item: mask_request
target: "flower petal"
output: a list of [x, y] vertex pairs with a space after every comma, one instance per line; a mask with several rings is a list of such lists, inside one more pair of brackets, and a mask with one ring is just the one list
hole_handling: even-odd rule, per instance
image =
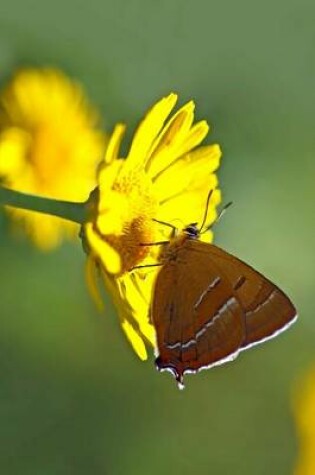
[[[124, 161], [122, 160], [116, 160], [108, 166], [103, 164], [102, 165], [99, 170], [98, 181], [100, 191], [99, 202], [99, 209], [101, 212], [108, 202], [108, 191], [112, 190], [115, 180], [119, 172], [123, 165]], [[104, 190], [104, 193], [101, 192]]]
[[126, 197], [120, 193], [108, 191], [107, 196], [102, 196], [102, 200], [100, 202], [100, 213], [97, 218], [97, 227], [101, 234], [106, 235], [117, 235], [122, 233], [124, 224], [128, 219], [128, 201]]
[[150, 273], [146, 279], [141, 281], [136, 273], [127, 274], [120, 279], [124, 281], [124, 297], [129, 303], [133, 309], [133, 317], [139, 326], [139, 329], [144, 338], [153, 346], [155, 346], [155, 332], [153, 327], [149, 320], [149, 308], [153, 284], [153, 280], [155, 277], [156, 271], [155, 274]]
[[89, 291], [97, 307], [100, 312], [104, 310], [104, 306], [102, 298], [97, 283], [97, 265], [95, 260], [93, 256], [89, 255], [87, 258], [86, 263], [86, 279]]
[[115, 127], [113, 132], [109, 140], [105, 154], [104, 160], [106, 164], [109, 164], [118, 158], [119, 154], [119, 151], [122, 139], [126, 129], [126, 126], [123, 124], [117, 124]]
[[[210, 146], [206, 146], [196, 150], [182, 157], [158, 174], [154, 183], [154, 190], [160, 202], [168, 198], [188, 189], [192, 185], [200, 183], [200, 181], [204, 181], [204, 177], [218, 168], [221, 155], [220, 149], [218, 145], [214, 145]], [[175, 176], [177, 180], [173, 180]]]
[[220, 192], [216, 188], [218, 181], [216, 175], [212, 174], [208, 176], [204, 176], [198, 187], [189, 189], [178, 195], [169, 198], [160, 205], [158, 216], [158, 220], [164, 221], [178, 226], [178, 223], [182, 223], [182, 227], [193, 222], [198, 222], [200, 225], [204, 217], [207, 198], [210, 190], [215, 190], [213, 191], [209, 205], [207, 223], [208, 226], [215, 218], [216, 214], [215, 208], [220, 199]]
[[124, 320], [122, 323], [122, 328], [126, 335], [134, 350], [140, 359], [143, 361], [147, 360], [147, 352], [144, 343], [142, 339], [128, 320]]
[[166, 150], [170, 153], [172, 149], [178, 148], [178, 145], [182, 143], [187, 135], [193, 122], [195, 105], [193, 101], [191, 101], [183, 106], [167, 123], [154, 142], [150, 151], [148, 154], [145, 168], [150, 177], [151, 175], [150, 168], [152, 164], [153, 160], [158, 160], [159, 155], [163, 154]]
[[152, 107], [143, 120], [136, 131], [127, 159], [126, 166], [133, 168], [140, 164], [142, 164], [146, 157], [156, 137], [162, 129], [165, 121], [174, 107], [177, 101], [177, 94], [171, 93], [170, 95], [162, 99]]
[[92, 223], [88, 223], [85, 227], [86, 237], [88, 241], [90, 246], [100, 259], [107, 270], [111, 274], [119, 274], [121, 267], [121, 262], [119, 254], [105, 241], [94, 231]]
[[193, 126], [188, 132], [188, 133], [182, 136], [182, 140], [171, 143], [169, 147], [164, 147], [158, 155], [157, 153], [150, 166], [150, 175], [153, 181], [154, 181], [159, 174], [173, 163], [189, 152], [191, 152], [196, 146], [200, 144], [207, 134], [209, 129], [209, 127], [206, 121], [201, 121]]

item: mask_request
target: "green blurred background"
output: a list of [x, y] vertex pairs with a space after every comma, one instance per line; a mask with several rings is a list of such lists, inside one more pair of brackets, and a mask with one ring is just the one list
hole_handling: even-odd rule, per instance
[[132, 128], [150, 104], [171, 90], [178, 92], [182, 102], [195, 98], [198, 118], [208, 118], [214, 128], [210, 141], [219, 141], [225, 156], [219, 174], [225, 202], [233, 200], [234, 204], [216, 229], [216, 243], [258, 268], [288, 292], [298, 307], [300, 319], [294, 328], [276, 340], [242, 355], [234, 363], [187, 378], [186, 390], [179, 393], [170, 375], [156, 372], [152, 360], [142, 364], [132, 352], [119, 328], [115, 312], [109, 303], [104, 317], [98, 314], [89, 298], [83, 276], [84, 255], [79, 245], [65, 245], [55, 253], [42, 255], [26, 242], [11, 241], [2, 228], [0, 239], [0, 473], [6, 475], [53, 475], [80, 474], [141, 475], [145, 474], [284, 475], [292, 473], [297, 454], [297, 442], [292, 414], [292, 390], [297, 377], [315, 358], [313, 301], [314, 279], [314, 77], [315, 73], [314, 26], [315, 5], [313, 1], [207, 1], [100, 0], [78, 1], [11, 0], [0, 5], [0, 71], [4, 78], [18, 65], [52, 65], [60, 67], [83, 83], [91, 99], [100, 107], [109, 129], [118, 120], [127, 121]]

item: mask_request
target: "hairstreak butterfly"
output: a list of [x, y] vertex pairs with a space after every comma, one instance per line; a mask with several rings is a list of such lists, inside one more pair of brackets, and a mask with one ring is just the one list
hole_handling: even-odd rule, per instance
[[[216, 246], [199, 240], [206, 217], [200, 228], [194, 223], [184, 228], [182, 232], [172, 238], [164, 247], [161, 253], [162, 266], [157, 275], [151, 305], [151, 320], [156, 330], [157, 342], [157, 352], [156, 365], [159, 371], [170, 371], [176, 379], [182, 389], [184, 374], [197, 372], [203, 369], [210, 368], [232, 360], [242, 351], [272, 338], [287, 329], [297, 318], [296, 310], [287, 296], [277, 287], [257, 271], [237, 258]], [[211, 194], [207, 197], [209, 202]]]

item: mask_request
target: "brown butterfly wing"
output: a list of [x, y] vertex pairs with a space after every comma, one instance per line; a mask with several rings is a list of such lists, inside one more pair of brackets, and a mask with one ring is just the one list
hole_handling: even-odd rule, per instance
[[218, 247], [197, 240], [187, 239], [177, 251], [172, 260], [166, 261], [157, 277], [152, 305], [152, 321], [156, 329], [159, 354], [156, 362], [159, 370], [170, 370], [181, 384], [184, 372], [193, 372], [222, 363], [237, 356], [238, 352], [272, 337], [287, 328], [296, 319], [296, 310], [286, 295], [266, 278], [246, 264]]
[[229, 254], [216, 246], [200, 242], [201, 246], [197, 248], [204, 253], [210, 254], [223, 275], [229, 280], [233, 288], [234, 293], [238, 300], [244, 311], [246, 324], [246, 337], [242, 345], [242, 350], [260, 343], [275, 336], [293, 323], [297, 316], [296, 310], [289, 298], [275, 285], [254, 269], [237, 258]]
[[165, 263], [158, 274], [155, 286], [151, 311], [151, 318], [156, 330], [159, 355], [156, 361], [159, 370], [171, 370], [181, 384], [184, 372], [195, 372], [202, 368], [209, 367], [232, 357], [236, 355], [245, 338], [245, 321], [243, 311], [234, 294], [232, 286], [228, 280], [220, 276], [216, 265], [212, 257], [206, 253], [199, 251], [200, 241], [187, 240], [176, 252], [172, 259]]

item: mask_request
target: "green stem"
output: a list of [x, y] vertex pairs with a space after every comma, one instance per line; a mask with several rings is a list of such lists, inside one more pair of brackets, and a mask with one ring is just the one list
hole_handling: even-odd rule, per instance
[[31, 211], [34, 211], [55, 216], [81, 224], [85, 222], [87, 218], [87, 210], [86, 203], [77, 203], [52, 199], [44, 197], [40, 197], [19, 192], [0, 186], [0, 205], [6, 205]]

